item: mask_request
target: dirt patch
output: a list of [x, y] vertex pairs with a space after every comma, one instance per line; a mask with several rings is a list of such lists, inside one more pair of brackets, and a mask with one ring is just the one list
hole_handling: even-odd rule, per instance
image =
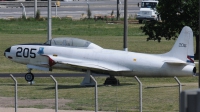
[[[18, 108], [17, 111], [22, 112], [55, 112], [55, 110], [53, 109], [42, 109], [28, 108]], [[2, 108], [0, 107], [1, 112], [13, 112], [16, 110], [13, 108]], [[76, 110], [78, 111], [74, 110], [59, 110], [59, 112], [95, 112], [93, 111], [84, 111]]]
[[[18, 109], [16, 109], [20, 112], [55, 112], [55, 110], [53, 109], [55, 105], [55, 99], [18, 99]], [[11, 112], [15, 111], [15, 107], [14, 109], [15, 103], [15, 98], [13, 97], [0, 97], [0, 112]], [[58, 103], [59, 112], [95, 112], [93, 111], [76, 110], [64, 110], [69, 107], [67, 107], [67, 103], [73, 102], [71, 101], [73, 100], [64, 99], [60, 99], [59, 98]]]
[[[40, 108], [51, 109], [55, 107], [55, 99], [18, 99], [18, 107], [26, 108], [24, 107], [32, 108], [30, 107], [35, 108]], [[0, 97], [0, 107], [14, 107], [15, 105], [15, 98], [13, 97]], [[59, 99], [58, 102], [58, 108], [68, 108], [67, 105], [67, 103], [72, 102], [72, 100], [64, 99]]]

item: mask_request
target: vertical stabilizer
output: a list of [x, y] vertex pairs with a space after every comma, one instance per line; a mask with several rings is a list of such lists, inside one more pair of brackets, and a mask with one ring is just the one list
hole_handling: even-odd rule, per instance
[[187, 26], [185, 26], [182, 30], [179, 36], [178, 37], [178, 38], [173, 47], [167, 54], [166, 52], [166, 55], [177, 58], [188, 63], [194, 63], [194, 52], [193, 37], [193, 33], [191, 28]]

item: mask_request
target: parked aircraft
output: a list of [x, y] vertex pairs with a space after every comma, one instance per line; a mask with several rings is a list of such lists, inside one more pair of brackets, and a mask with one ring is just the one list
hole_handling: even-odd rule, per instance
[[25, 80], [29, 82], [34, 81], [34, 76], [31, 72], [32, 69], [51, 71], [53, 69], [66, 69], [82, 71], [86, 72], [87, 74], [83, 81], [80, 85], [91, 85], [95, 83], [90, 80], [90, 75], [93, 73], [109, 74], [111, 77], [106, 79], [105, 84], [118, 83], [117, 79], [113, 76], [137, 76], [141, 77], [144, 76], [150, 77], [157, 76], [155, 77], [178, 76], [191, 76], [196, 74], [196, 68], [194, 62], [193, 32], [189, 26], [185, 26], [182, 30], [178, 38], [173, 47], [169, 52], [162, 54], [149, 54], [132, 52], [124, 51], [119, 50], [105, 49], [89, 41], [76, 38], [54, 38], [48, 41], [43, 44], [25, 44], [15, 45], [10, 47], [6, 49], [4, 55], [10, 60], [19, 63], [27, 65], [29, 72], [25, 76]]

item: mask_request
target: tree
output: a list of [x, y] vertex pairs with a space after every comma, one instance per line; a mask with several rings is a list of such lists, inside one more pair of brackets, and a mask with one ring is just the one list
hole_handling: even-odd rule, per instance
[[147, 39], [148, 40], [158, 40], [159, 43], [162, 37], [164, 37], [168, 40], [177, 38], [178, 36], [178, 35], [184, 26], [190, 26], [193, 31], [194, 35], [196, 38], [196, 51], [195, 56], [197, 59], [199, 52], [198, 53], [199, 40], [198, 42], [199, 36], [199, 31], [198, 26], [199, 18], [199, 0], [159, 0], [159, 4], [157, 6], [157, 10], [158, 12], [161, 16], [162, 22], [157, 21], [145, 22], [145, 25], [142, 27], [141, 28], [145, 34], [149, 36]]

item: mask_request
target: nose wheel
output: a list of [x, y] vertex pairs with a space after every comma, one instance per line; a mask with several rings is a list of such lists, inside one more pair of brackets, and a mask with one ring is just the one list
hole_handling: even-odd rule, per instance
[[25, 80], [28, 82], [32, 82], [34, 79], [34, 75], [31, 73], [27, 73], [25, 76]]

